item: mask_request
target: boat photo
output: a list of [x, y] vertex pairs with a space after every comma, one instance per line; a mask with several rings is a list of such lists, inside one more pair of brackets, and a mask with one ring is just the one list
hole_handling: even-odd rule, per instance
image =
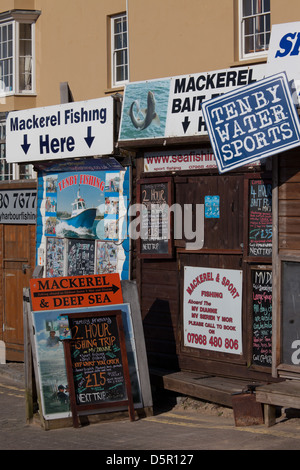
[[62, 221], [73, 227], [77, 228], [81, 228], [92, 229], [94, 222], [96, 216], [97, 208], [87, 208], [85, 201], [80, 194], [80, 192], [78, 188], [77, 196], [72, 204], [72, 208], [71, 217], [67, 218], [61, 218], [61, 222]]

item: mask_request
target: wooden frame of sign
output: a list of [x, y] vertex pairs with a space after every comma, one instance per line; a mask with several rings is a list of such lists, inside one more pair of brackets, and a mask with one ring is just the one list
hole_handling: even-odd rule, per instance
[[[267, 238], [264, 240], [259, 240], [257, 237], [259, 232], [267, 234], [266, 228], [266, 224], [272, 225], [272, 209], [270, 213], [263, 212], [263, 210], [259, 211], [257, 209], [257, 201], [252, 195], [252, 186], [256, 181], [257, 185], [261, 182], [261, 186], [265, 186], [272, 185], [272, 175], [269, 173], [254, 173], [245, 175], [244, 180], [244, 199], [245, 203], [244, 208], [244, 252], [247, 253], [244, 259], [245, 261], [263, 264], [270, 264], [272, 261], [272, 253], [269, 255], [250, 254], [250, 249], [251, 245], [254, 241], [254, 250], [255, 248], [255, 242], [261, 242], [258, 246], [268, 248], [272, 245], [272, 238]], [[264, 197], [260, 197], [260, 201], [261, 203]], [[250, 234], [253, 229], [254, 235]]]
[[[72, 334], [72, 340], [64, 340], [64, 348], [69, 389], [70, 403], [74, 428], [80, 426], [79, 419], [79, 414], [90, 414], [91, 410], [114, 408], [127, 405], [130, 420], [134, 422], [134, 411], [124, 333], [121, 310], [77, 313], [68, 314], [70, 327]], [[84, 353], [81, 358], [81, 352]]]
[[[167, 204], [168, 208], [172, 205], [173, 197], [172, 177], [163, 177], [161, 178], [148, 178], [137, 181], [137, 203], [150, 207], [147, 211], [147, 217], [145, 218], [140, 214], [141, 221], [140, 224], [140, 235], [137, 240], [138, 254], [139, 258], [171, 258], [173, 255], [173, 216], [168, 209], [167, 216], [167, 220], [164, 220], [165, 213], [158, 210], [158, 214], [154, 214], [154, 223], [151, 224], [151, 206]], [[168, 240], [162, 238], [163, 233], [166, 229], [168, 233]], [[146, 232], [151, 237], [143, 239], [142, 237]], [[156, 238], [156, 232], [159, 232], [159, 236]]]

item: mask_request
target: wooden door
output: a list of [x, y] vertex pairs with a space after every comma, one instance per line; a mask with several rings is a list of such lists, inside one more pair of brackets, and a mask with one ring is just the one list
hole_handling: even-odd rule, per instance
[[13, 361], [22, 361], [24, 348], [23, 317], [23, 287], [29, 287], [29, 281], [32, 276], [34, 265], [32, 249], [32, 228], [28, 225], [3, 225], [3, 261], [2, 265], [3, 275], [3, 339], [6, 345], [6, 359]]
[[[181, 310], [179, 328], [180, 347], [178, 356], [180, 368], [187, 370], [194, 370], [209, 371], [216, 374], [225, 373], [230, 374], [234, 363], [237, 370], [245, 366], [247, 349], [245, 346], [242, 354], [230, 354], [213, 347], [202, 348], [198, 346], [185, 346], [183, 340], [184, 309], [183, 305], [184, 285], [184, 273], [186, 267], [220, 269], [220, 272], [227, 273], [228, 270], [244, 271], [243, 260], [243, 234], [244, 184], [244, 175], [202, 175], [176, 179], [175, 188], [176, 202], [183, 206], [189, 203], [194, 205], [203, 204], [205, 208], [205, 216], [203, 221], [193, 220], [194, 227], [200, 223], [204, 222], [204, 244], [200, 250], [187, 250], [183, 248], [177, 248], [180, 272]], [[247, 329], [247, 318], [241, 308], [241, 324]], [[217, 337], [218, 329], [213, 334], [212, 338]], [[243, 338], [239, 337], [239, 345]], [[211, 304], [207, 301], [204, 305]]]

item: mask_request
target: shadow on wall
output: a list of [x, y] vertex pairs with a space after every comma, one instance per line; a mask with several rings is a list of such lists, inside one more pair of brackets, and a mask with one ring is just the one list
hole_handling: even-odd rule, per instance
[[175, 371], [179, 370], [178, 358], [176, 351], [176, 342], [177, 318], [171, 313], [170, 304], [168, 300], [161, 299], [157, 298], [152, 304], [143, 320], [144, 333], [149, 366], [157, 368]]

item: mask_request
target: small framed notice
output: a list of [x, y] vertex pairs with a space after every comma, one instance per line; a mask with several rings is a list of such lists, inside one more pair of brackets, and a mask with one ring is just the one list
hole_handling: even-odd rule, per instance
[[137, 202], [141, 205], [140, 224], [140, 232], [138, 238], [138, 253], [141, 258], [169, 258], [173, 256], [173, 218], [170, 209], [173, 198], [173, 194], [171, 178], [150, 178], [138, 181], [137, 194]]

